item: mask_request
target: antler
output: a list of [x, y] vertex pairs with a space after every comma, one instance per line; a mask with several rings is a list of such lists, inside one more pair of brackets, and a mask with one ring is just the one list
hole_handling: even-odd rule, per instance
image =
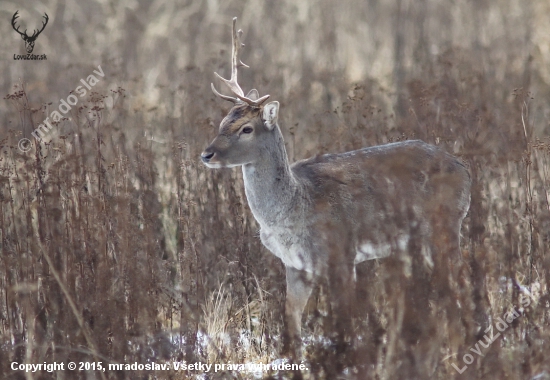
[[19, 31], [19, 27], [16, 27], [15, 22], [16, 24], [16, 20], [19, 16], [18, 15], [18, 9], [14, 14], [11, 22], [13, 29], [17, 32], [22, 36], [27, 36], [26, 33], [26, 29], [24, 33], [22, 33]]
[[47, 14], [45, 13], [46, 14], [42, 17], [45, 19], [45, 23], [44, 21], [43, 24], [42, 28], [38, 31], [35, 30], [31, 38], [35, 38], [43, 31], [47, 24], [49, 20], [49, 18]]
[[236, 96], [236, 98], [234, 97], [223, 95], [218, 92], [212, 82], [211, 86], [214, 93], [218, 96], [226, 100], [228, 100], [234, 103], [241, 102], [245, 102], [254, 107], [258, 107], [270, 97], [266, 95], [256, 100], [251, 99], [245, 96], [243, 91], [237, 81], [237, 75], [238, 67], [243, 66], [248, 68], [249, 67], [238, 58], [238, 53], [241, 47], [245, 45], [240, 42], [240, 36], [242, 33], [242, 29], [237, 32], [236, 25], [237, 17], [233, 18], [232, 37], [232, 57], [231, 78], [228, 80], [222, 77], [217, 73], [214, 74], [225, 83]]
[[49, 18], [47, 14], [46, 14], [42, 17], [45, 18], [45, 22], [43, 22], [43, 24], [42, 28], [38, 31], [39, 30], [34, 30], [33, 35], [29, 37], [26, 32], [27, 28], [23, 33], [19, 31], [19, 27], [16, 27], [16, 20], [19, 16], [18, 13], [18, 9], [13, 15], [11, 23], [14, 30], [18, 32], [21, 36], [25, 37], [26, 39], [33, 40], [43, 31], [47, 24], [49, 20]]

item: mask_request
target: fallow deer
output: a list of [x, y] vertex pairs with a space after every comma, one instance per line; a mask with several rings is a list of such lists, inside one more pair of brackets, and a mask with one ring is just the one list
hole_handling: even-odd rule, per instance
[[237, 32], [235, 17], [233, 23], [231, 78], [227, 80], [216, 74], [229, 88], [234, 96], [221, 95], [211, 84], [213, 92], [218, 96], [235, 104], [221, 123], [217, 136], [201, 155], [202, 161], [210, 168], [242, 167], [245, 191], [249, 206], [261, 229], [260, 236], [262, 243], [283, 262], [286, 268], [287, 291], [285, 309], [287, 328], [293, 339], [299, 339], [301, 334], [301, 317], [316, 278], [328, 277], [329, 271], [336, 270], [334, 263], [351, 266], [355, 277], [355, 265], [363, 261], [386, 257], [391, 253], [407, 250], [413, 232], [422, 244], [421, 252], [423, 263], [433, 266], [434, 235], [446, 234], [451, 254], [459, 255], [459, 248], [461, 224], [469, 208], [470, 196], [470, 175], [465, 166], [456, 158], [437, 147], [418, 140], [393, 143], [365, 148], [345, 153], [325, 154], [290, 164], [278, 120], [279, 104], [276, 100], [265, 104], [270, 95], [260, 96], [254, 88], [246, 96], [237, 81], [237, 69], [244, 65], [238, 58], [241, 30]]

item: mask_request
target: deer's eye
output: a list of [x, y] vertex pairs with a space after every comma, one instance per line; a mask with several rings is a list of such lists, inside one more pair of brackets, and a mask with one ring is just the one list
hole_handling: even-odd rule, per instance
[[246, 134], [252, 133], [253, 132], [253, 128], [249, 127], [246, 127], [242, 129], [242, 132]]

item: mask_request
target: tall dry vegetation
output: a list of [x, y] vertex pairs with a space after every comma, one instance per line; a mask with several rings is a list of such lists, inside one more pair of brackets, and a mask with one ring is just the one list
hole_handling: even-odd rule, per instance
[[[237, 15], [246, 34], [243, 60], [253, 68], [243, 72], [241, 82], [246, 90], [253, 86], [281, 102], [281, 124], [292, 160], [415, 137], [433, 143], [460, 157], [469, 167], [473, 181], [471, 208], [463, 229], [462, 262], [451, 266], [444, 254], [435, 258], [439, 272], [430, 275], [412, 261], [412, 277], [397, 257], [360, 266], [356, 291], [343, 295], [336, 275], [329, 286], [320, 286], [309, 306], [306, 324], [308, 378], [425, 378], [456, 379], [549, 378], [550, 308], [548, 281], [550, 230], [549, 45], [546, 1], [503, 0], [452, 4], [436, 0], [350, 1], [251, 2], [125, 2], [47, 3], [35, 12], [33, 3], [17, 5], [29, 26], [45, 10], [51, 21], [38, 40], [34, 53], [49, 55], [46, 62], [11, 61], [11, 54], [23, 52], [24, 45], [7, 22], [2, 24], [2, 80], [0, 184], [0, 378], [23, 379], [25, 374], [10, 370], [10, 363], [101, 361], [105, 364], [181, 360], [217, 363], [268, 362], [280, 357], [284, 292], [282, 264], [260, 245], [256, 226], [246, 204], [239, 170], [207, 170], [197, 159], [229, 106], [216, 100], [209, 88], [214, 73], [228, 71], [230, 18]], [[106, 76], [52, 131], [45, 141], [24, 154], [17, 149], [17, 141], [31, 132], [99, 64]], [[519, 312], [521, 293], [538, 288], [531, 304], [480, 356], [469, 351], [495, 322], [514, 306]], [[197, 373], [141, 372], [96, 372], [98, 378], [186, 378]], [[451, 366], [464, 367], [463, 356], [469, 353], [476, 358], [461, 376]], [[8, 20], [16, 9], [7, 3], [0, 6], [2, 18]], [[348, 314], [337, 308], [342, 297], [353, 302]], [[66, 374], [67, 378], [91, 378], [89, 373]], [[345, 238], [333, 247], [334, 252], [345, 248]], [[43, 373], [30, 378], [55, 378], [56, 374]], [[437, 239], [435, 245], [444, 251], [445, 239]], [[212, 378], [229, 378], [236, 373], [217, 374]]]

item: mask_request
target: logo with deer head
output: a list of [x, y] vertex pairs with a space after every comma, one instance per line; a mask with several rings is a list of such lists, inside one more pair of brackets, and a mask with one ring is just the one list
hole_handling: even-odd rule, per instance
[[35, 42], [37, 38], [47, 25], [49, 18], [46, 12], [43, 17], [45, 20], [40, 30], [35, 29], [32, 35], [30, 37], [27, 33], [27, 29], [23, 32], [20, 31], [18, 26], [16, 26], [16, 21], [19, 16], [18, 13], [20, 11], [16, 11], [12, 19], [11, 23], [14, 30], [21, 35], [21, 37], [25, 42], [25, 48], [28, 54], [32, 53], [34, 48]]

